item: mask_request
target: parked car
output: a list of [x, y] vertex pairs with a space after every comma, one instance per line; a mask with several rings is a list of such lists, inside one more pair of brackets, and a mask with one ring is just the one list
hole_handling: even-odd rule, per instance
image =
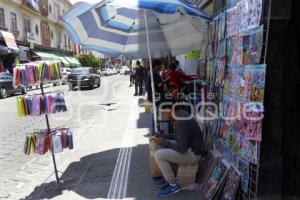
[[2, 98], [6, 98], [10, 95], [18, 93], [22, 94], [26, 94], [27, 92], [27, 91], [26, 87], [21, 86], [17, 87], [13, 86], [13, 76], [9, 74], [6, 73], [0, 72], [0, 99]]
[[120, 69], [120, 74], [123, 75], [130, 74], [130, 70], [128, 66], [122, 66], [121, 71]]
[[111, 74], [114, 75], [118, 73], [116, 69], [114, 68], [109, 69], [111, 70]]
[[103, 69], [99, 70], [100, 75], [103, 76], [107, 76], [108, 74], [107, 73], [107, 69]]
[[107, 68], [107, 75], [112, 75], [117, 74], [117, 73], [116, 69], [112, 68]]
[[62, 76], [61, 82], [63, 85], [67, 83], [68, 81], [68, 75], [71, 74], [72, 69], [70, 68], [64, 67], [66, 68], [62, 68], [61, 70]]
[[70, 90], [72, 90], [76, 87], [82, 88], [83, 87], [89, 87], [90, 89], [94, 88], [95, 84], [98, 87], [100, 87], [101, 83], [100, 75], [96, 74], [94, 69], [90, 67], [82, 67], [84, 68], [79, 68], [73, 69], [71, 73], [68, 75], [68, 79]]
[[113, 74], [113, 71], [109, 68], [106, 69], [107, 76], [109, 76]]

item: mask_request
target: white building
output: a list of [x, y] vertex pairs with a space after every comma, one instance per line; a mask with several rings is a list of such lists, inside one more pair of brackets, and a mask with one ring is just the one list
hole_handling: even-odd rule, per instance
[[[62, 15], [71, 8], [72, 5], [69, 0], [0, 0], [0, 30], [11, 32], [15, 37], [17, 43], [20, 49], [25, 52], [20, 57], [21, 59], [30, 59], [31, 55], [29, 51], [39, 51], [60, 54], [65, 54], [70, 56], [74, 53], [79, 54], [80, 50], [78, 46], [73, 44], [67, 33], [64, 29], [63, 25], [60, 21]], [[4, 39], [0, 37], [0, 44], [5, 45]]]

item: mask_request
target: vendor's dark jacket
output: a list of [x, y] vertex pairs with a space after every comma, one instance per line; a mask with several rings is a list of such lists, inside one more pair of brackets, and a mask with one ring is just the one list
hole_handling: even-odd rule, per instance
[[[157, 101], [162, 102], [163, 96], [164, 98], [163, 91], [163, 90], [161, 86], [160, 85], [162, 82], [160, 75], [154, 70], [153, 71], [153, 77], [155, 93], [160, 95], [160, 99]], [[151, 75], [149, 70], [147, 77], [147, 81], [146, 85], [147, 89], [148, 97], [147, 96], [148, 101], [153, 102], [152, 92], [151, 81]]]

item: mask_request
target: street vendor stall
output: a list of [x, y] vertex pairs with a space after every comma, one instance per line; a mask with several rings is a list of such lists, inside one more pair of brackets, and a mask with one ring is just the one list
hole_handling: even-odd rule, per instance
[[[65, 26], [75, 43], [82, 45], [83, 49], [98, 51], [113, 56], [118, 56], [122, 54], [129, 58], [149, 58], [149, 65], [152, 72], [152, 65], [151, 58], [164, 57], [170, 53], [175, 56], [201, 49], [199, 64], [199, 73], [200, 79], [193, 82], [193, 98], [184, 98], [185, 102], [194, 105], [191, 111], [202, 129], [205, 146], [209, 152], [207, 157], [200, 165], [199, 183], [204, 199], [212, 199], [223, 196], [235, 200], [237, 191], [241, 199], [256, 199], [258, 182], [260, 142], [262, 138], [261, 126], [262, 125], [265, 73], [266, 67], [265, 62], [261, 56], [263, 51], [263, 42], [267, 35], [267, 26], [261, 22], [263, 6], [262, 0], [249, 1], [242, 0], [238, 2], [228, 0], [225, 7], [217, 12], [211, 19], [196, 7], [183, 1], [172, 0], [166, 1], [147, 0], [125, 1], [114, 0], [108, 2], [104, 1], [96, 4], [80, 3], [74, 5], [73, 9], [64, 15], [63, 20]], [[157, 110], [154, 103], [154, 115], [155, 131], [157, 131]], [[154, 90], [153, 77], [151, 72], [152, 91]]]
[[[199, 48], [202, 42], [202, 37], [206, 30], [205, 21], [210, 19], [206, 14], [191, 4], [176, 0], [170, 2], [158, 1], [116, 1], [102, 1], [95, 4], [83, 3], [83, 2], [75, 4], [72, 9], [63, 16], [63, 21], [66, 28], [74, 42], [81, 45], [83, 50], [93, 50], [115, 57], [123, 55], [129, 58], [149, 58], [150, 71], [152, 72], [152, 65], [151, 58], [155, 58], [166, 57], [170, 52], [174, 55], [178, 55]], [[157, 119], [156, 109], [154, 109], [154, 116], [155, 130], [157, 130]], [[153, 76], [151, 72], [152, 92], [154, 100], [154, 93]]]

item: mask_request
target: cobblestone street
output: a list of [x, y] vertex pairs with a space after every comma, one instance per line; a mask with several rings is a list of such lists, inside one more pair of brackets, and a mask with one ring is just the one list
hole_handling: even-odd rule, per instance
[[[53, 167], [52, 161], [50, 153], [43, 156], [32, 155], [28, 156], [23, 153], [23, 148], [25, 136], [33, 130], [40, 129], [45, 129], [46, 125], [44, 116], [38, 117], [30, 117], [18, 118], [16, 108], [16, 96], [0, 100], [0, 160], [0, 179], [1, 183], [0, 188], [0, 198], [14, 199], [14, 195], [25, 193], [29, 190], [48, 178], [48, 176], [52, 173]], [[113, 76], [108, 78], [102, 78], [102, 87], [93, 90], [73, 91], [68, 91], [68, 86], [48, 87], [45, 91], [54, 91], [61, 90], [65, 93], [65, 97], [68, 109], [68, 112], [50, 116], [50, 124], [52, 128], [63, 126], [72, 128], [76, 143], [85, 135], [83, 134], [95, 121], [97, 116], [103, 109], [98, 105], [100, 101], [114, 99], [113, 91], [118, 87], [116, 81], [121, 77]], [[66, 153], [62, 153], [65, 155], [57, 155], [57, 160], [64, 159]], [[33, 90], [28, 93], [39, 93], [39, 90]], [[127, 77], [122, 77], [121, 80], [127, 82]], [[33, 179], [31, 177], [38, 177]]]

